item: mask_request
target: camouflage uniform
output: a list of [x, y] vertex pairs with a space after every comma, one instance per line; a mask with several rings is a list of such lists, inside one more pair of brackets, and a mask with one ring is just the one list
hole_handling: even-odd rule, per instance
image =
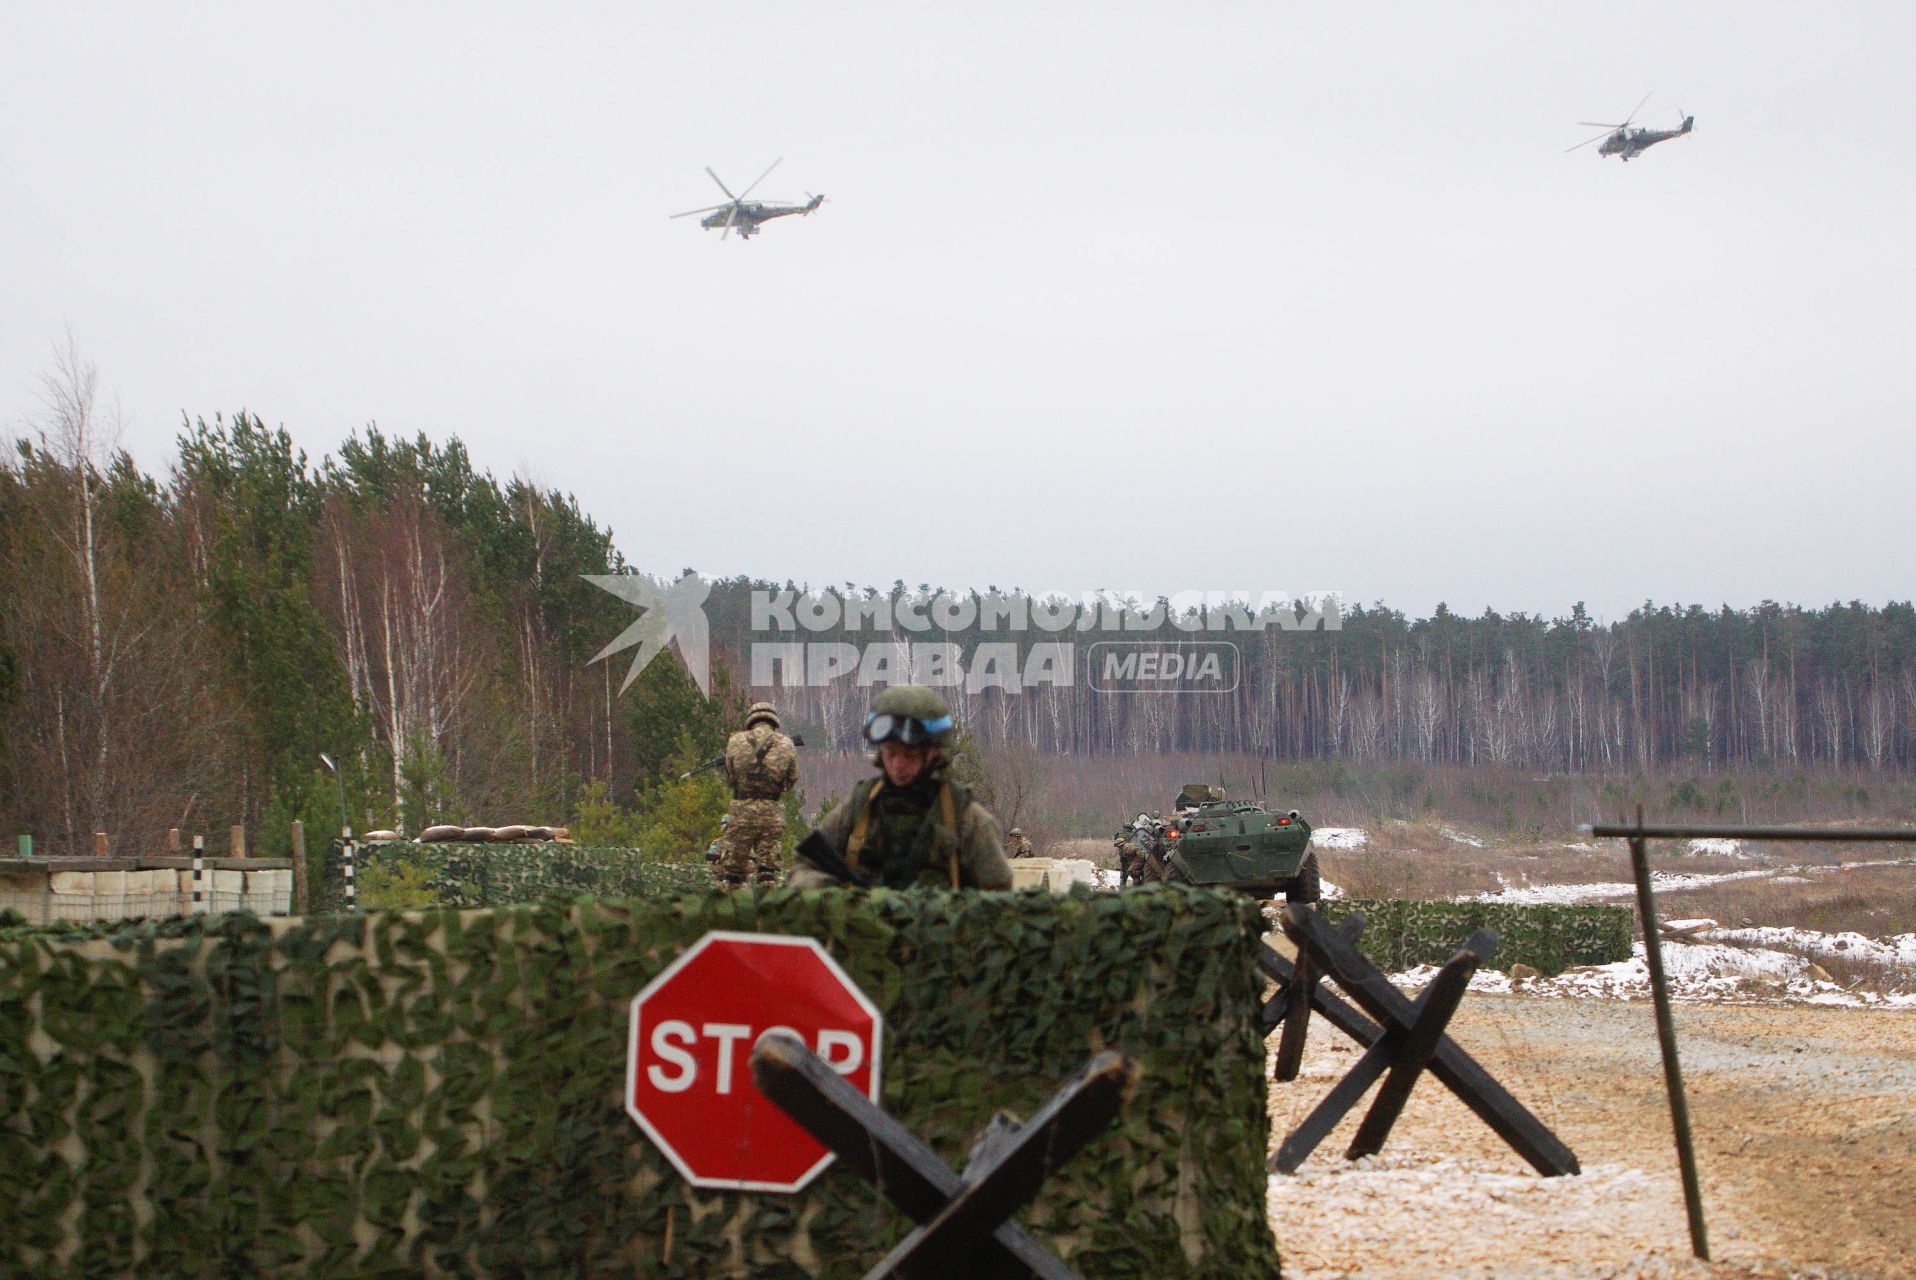
[[[941, 751], [955, 739], [955, 724], [942, 697], [934, 688], [894, 684], [878, 694], [863, 731], [880, 773], [857, 784], [848, 803], [833, 808], [820, 822], [818, 830], [851, 868], [875, 886], [891, 888], [923, 887], [1009, 889], [1012, 877], [998, 820], [962, 786], [950, 779], [950, 762]], [[887, 746], [895, 740], [905, 746], [925, 749], [922, 768], [908, 785], [892, 783], [883, 766]], [[787, 884], [802, 888], [823, 888], [841, 883], [835, 877], [801, 860], [794, 867]]]
[[[893, 787], [882, 776], [860, 782], [848, 803], [836, 806], [823, 817], [818, 828], [847, 861], [885, 888], [923, 887], [1009, 889], [1012, 875], [1003, 852], [1005, 842], [995, 817], [961, 785], [948, 781], [948, 761], [939, 761], [908, 788]], [[835, 887], [839, 881], [802, 861], [795, 864], [786, 883], [799, 888]], [[855, 849], [851, 839], [861, 813], [867, 814]]]
[[1033, 856], [1033, 848], [1031, 842], [1020, 829], [1014, 828], [1009, 834], [1006, 847], [1006, 855], [1007, 859], [1025, 858]]
[[1120, 883], [1147, 883], [1161, 878], [1159, 871], [1151, 866], [1151, 854], [1156, 853], [1161, 860], [1169, 854], [1163, 833], [1163, 823], [1140, 816], [1139, 821], [1120, 829], [1113, 839], [1120, 862]]
[[748, 716], [747, 727], [728, 738], [722, 771], [734, 794], [720, 841], [716, 868], [721, 886], [731, 891], [745, 887], [749, 879], [768, 886], [778, 882], [784, 827], [782, 798], [797, 782], [797, 754], [792, 740], [779, 731], [776, 713], [766, 704], [756, 704]]

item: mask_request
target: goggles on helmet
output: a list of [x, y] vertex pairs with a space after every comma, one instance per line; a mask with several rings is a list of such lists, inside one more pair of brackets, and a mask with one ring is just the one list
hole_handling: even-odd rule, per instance
[[874, 745], [895, 739], [905, 745], [916, 745], [928, 742], [950, 729], [953, 724], [952, 716], [947, 715], [928, 721], [917, 718], [890, 714], [869, 713], [864, 728], [865, 738]]

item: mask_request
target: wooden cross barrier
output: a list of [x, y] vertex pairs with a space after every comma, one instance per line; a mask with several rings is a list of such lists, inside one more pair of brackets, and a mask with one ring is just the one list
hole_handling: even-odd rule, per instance
[[[1285, 907], [1280, 924], [1299, 952], [1295, 966], [1267, 946], [1260, 948], [1259, 966], [1278, 983], [1278, 991], [1262, 1010], [1265, 1031], [1283, 1025], [1274, 1071], [1276, 1080], [1295, 1079], [1312, 1010], [1367, 1049], [1358, 1063], [1284, 1141], [1269, 1163], [1274, 1171], [1293, 1173], [1380, 1076], [1387, 1077], [1346, 1156], [1351, 1160], [1380, 1150], [1420, 1074], [1427, 1069], [1544, 1177], [1579, 1173], [1576, 1155], [1444, 1032], [1476, 968], [1494, 953], [1495, 934], [1478, 930], [1413, 1002], [1402, 994], [1355, 946], [1364, 921], [1357, 914], [1335, 929], [1304, 904]], [[1357, 1008], [1322, 989], [1321, 977], [1330, 977], [1351, 997]]]
[[853, 1172], [875, 1186], [918, 1225], [866, 1275], [866, 1280], [924, 1280], [944, 1276], [987, 1277], [997, 1280], [1077, 1280], [1077, 1274], [1008, 1218], [1035, 1197], [1044, 1182], [1109, 1124], [1135, 1087], [1139, 1069], [1120, 1053], [1100, 1053], [1022, 1126], [1000, 1112], [976, 1142], [962, 1173], [955, 1173], [891, 1116], [870, 1101], [794, 1037], [773, 1032], [761, 1037], [750, 1058], [757, 1089], [826, 1146]]

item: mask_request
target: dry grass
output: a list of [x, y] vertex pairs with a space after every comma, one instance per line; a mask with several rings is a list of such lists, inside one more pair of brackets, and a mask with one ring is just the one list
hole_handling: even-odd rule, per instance
[[[1591, 841], [1576, 832], [1579, 823], [1620, 818], [1641, 802], [1653, 819], [1707, 822], [1873, 823], [1916, 826], [1916, 778], [1826, 771], [1620, 778], [1591, 775], [1537, 775], [1518, 770], [1318, 761], [1275, 763], [1250, 756], [1174, 755], [1084, 758], [986, 754], [987, 767], [1017, 769], [1017, 813], [999, 815], [1022, 826], [1040, 852], [1115, 866], [1109, 834], [1139, 811], [1163, 811], [1185, 781], [1222, 781], [1230, 794], [1298, 808], [1316, 825], [1358, 827], [1369, 837], [1361, 849], [1320, 851], [1325, 876], [1355, 896], [1435, 899], [1494, 891], [1504, 885], [1624, 882], [1630, 879], [1627, 851], [1619, 841]], [[1916, 930], [1916, 866], [1873, 873], [1843, 872], [1799, 886], [1749, 879], [1673, 896], [1668, 908], [1683, 915], [1884, 935]], [[1690, 853], [1681, 844], [1666, 842], [1652, 847], [1653, 864], [1661, 871], [1719, 873], [1754, 866], [1829, 865], [1865, 857], [1856, 846], [1752, 845], [1750, 862]], [[845, 793], [871, 769], [862, 756], [805, 753], [803, 783], [810, 804]]]
[[1851, 931], [1878, 938], [1916, 931], [1916, 863], [1812, 871], [1799, 883], [1771, 878], [1735, 881], [1686, 893], [1679, 898], [1684, 916], [1710, 917], [1730, 927], [1746, 924], [1811, 929], [1829, 933]]
[[[1298, 808], [1317, 825], [1378, 827], [1388, 820], [1437, 819], [1517, 839], [1573, 838], [1579, 824], [1623, 818], [1640, 803], [1654, 819], [1706, 822], [1865, 822], [1916, 825], [1916, 777], [1902, 774], [1815, 770], [1660, 775], [1540, 774], [1518, 769], [1321, 760], [1276, 762], [1245, 754], [1055, 757], [987, 748], [1017, 764], [1025, 809], [1018, 817], [1027, 830], [1042, 828], [1053, 838], [1108, 836], [1121, 820], [1141, 810], [1163, 809], [1186, 781], [1222, 782], [1232, 796], [1265, 798], [1275, 804]], [[813, 802], [843, 793], [870, 768], [859, 755], [807, 752], [802, 761], [806, 789]]]

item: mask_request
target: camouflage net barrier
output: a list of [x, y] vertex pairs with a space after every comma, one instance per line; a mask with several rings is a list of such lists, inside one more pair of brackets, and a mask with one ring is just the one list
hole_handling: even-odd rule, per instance
[[1357, 944], [1366, 957], [1389, 974], [1425, 964], [1441, 965], [1455, 953], [1474, 929], [1489, 928], [1497, 933], [1499, 943], [1491, 967], [1506, 971], [1521, 962], [1550, 977], [1576, 966], [1606, 964], [1630, 958], [1635, 917], [1625, 908], [1603, 905], [1523, 905], [1499, 903], [1340, 899], [1320, 903], [1320, 914], [1334, 925], [1356, 912], [1365, 915], [1367, 924]]
[[1186, 889], [1065, 896], [934, 892], [780, 891], [261, 920], [243, 913], [113, 926], [0, 929], [0, 1184], [10, 1229], [0, 1240], [0, 1274], [17, 1277], [245, 1275], [251, 1277], [445, 1276], [858, 1277], [909, 1227], [857, 1176], [833, 1167], [796, 1197], [693, 1190], [622, 1110], [630, 1000], [684, 948], [712, 928], [816, 936], [877, 1004], [887, 1019], [882, 1104], [954, 1166], [997, 1107], [1027, 1115], [1101, 1048], [1123, 1048], [1144, 1070], [1138, 1093], [1113, 1126], [1056, 1176], [1018, 1220], [1089, 1277], [1274, 1277], [1278, 1259], [1265, 1217], [1267, 1124], [1253, 952], [1263, 925], [1250, 900]]
[[[583, 846], [566, 843], [486, 843], [393, 841], [357, 845], [355, 855], [358, 904], [364, 909], [501, 906], [576, 896], [620, 897], [702, 892], [713, 887], [713, 876], [705, 863], [651, 858], [634, 848]], [[345, 910], [343, 867], [336, 842], [328, 851], [322, 876], [318, 877], [311, 912], [319, 914]]]

